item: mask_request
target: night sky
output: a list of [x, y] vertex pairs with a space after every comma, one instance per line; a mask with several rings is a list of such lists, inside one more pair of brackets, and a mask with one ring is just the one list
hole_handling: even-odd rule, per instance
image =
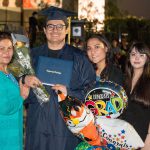
[[118, 5], [121, 10], [127, 10], [130, 14], [134, 16], [143, 17], [147, 19], [150, 19], [150, 0], [118, 0]]

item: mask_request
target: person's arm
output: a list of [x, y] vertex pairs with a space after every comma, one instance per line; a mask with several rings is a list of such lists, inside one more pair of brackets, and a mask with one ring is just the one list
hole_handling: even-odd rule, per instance
[[39, 32], [39, 28], [37, 24], [36, 27], [37, 32]]
[[149, 126], [147, 135], [145, 140], [145, 144], [143, 148], [140, 150], [150, 150], [150, 124], [149, 122]]
[[77, 76], [78, 78], [78, 80], [76, 81], [73, 79], [74, 83], [73, 82], [74, 86], [76, 84], [81, 86], [75, 88], [74, 87], [68, 88], [67, 89], [67, 94], [69, 95], [77, 98], [84, 101], [86, 95], [89, 90], [94, 87], [95, 82], [96, 80], [96, 76], [95, 71], [92, 65], [89, 61], [86, 56], [83, 55], [82, 58], [78, 58], [76, 61], [77, 65], [76, 72], [73, 77], [74, 79], [74, 76]]
[[52, 89], [56, 91], [56, 94], [59, 90], [60, 91], [66, 96], [68, 93], [67, 94], [67, 90], [66, 86], [59, 84], [55, 84], [57, 85], [52, 86]]
[[42, 85], [41, 81], [35, 76], [33, 75], [26, 75], [25, 77], [24, 75], [24, 79], [23, 77], [21, 81], [22, 81], [22, 84], [26, 85], [28, 87], [34, 88], [40, 86], [38, 85]]
[[22, 77], [19, 81], [20, 91], [20, 93], [23, 99], [26, 99], [28, 96], [30, 91], [30, 87], [26, 86], [28, 85], [22, 84]]

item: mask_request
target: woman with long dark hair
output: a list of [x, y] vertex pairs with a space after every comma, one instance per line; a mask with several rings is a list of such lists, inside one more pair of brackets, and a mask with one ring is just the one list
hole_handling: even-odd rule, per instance
[[123, 119], [124, 119], [133, 125], [133, 126], [137, 131], [145, 143], [145, 147], [142, 149], [145, 149], [150, 146], [147, 146], [148, 142], [150, 144], [150, 50], [144, 43], [138, 42], [134, 42], [131, 46], [129, 50], [129, 53], [127, 58], [126, 67], [126, 73], [125, 88], [127, 92], [129, 99], [128, 107], [126, 111], [123, 115]]
[[121, 71], [115, 64], [112, 60], [112, 57], [111, 46], [106, 37], [100, 34], [95, 34], [97, 35], [92, 35], [92, 36], [88, 38], [86, 45], [86, 52], [90, 61], [92, 62], [96, 72], [97, 80], [97, 81], [101, 79], [112, 81], [121, 85], [122, 85], [123, 81], [123, 75]]

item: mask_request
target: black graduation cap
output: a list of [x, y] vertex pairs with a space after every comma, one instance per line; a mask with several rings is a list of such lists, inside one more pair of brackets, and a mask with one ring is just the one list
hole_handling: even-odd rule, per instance
[[72, 16], [76, 16], [77, 14], [77, 13], [65, 10], [64, 9], [52, 6], [50, 6], [50, 7], [39, 12], [39, 14], [47, 16], [47, 21], [50, 20], [63, 20], [65, 23], [66, 25], [67, 21], [67, 17]]
[[74, 12], [73, 12], [60, 8], [52, 6], [49, 7], [45, 9], [40, 11], [39, 14], [47, 16], [49, 16], [50, 13], [55, 12], [59, 12], [66, 16], [67, 17], [71, 16], [75, 16], [78, 14]]

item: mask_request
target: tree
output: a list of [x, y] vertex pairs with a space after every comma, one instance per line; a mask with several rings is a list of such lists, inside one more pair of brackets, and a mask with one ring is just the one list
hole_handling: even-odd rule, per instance
[[117, 5], [117, 0], [106, 0], [105, 5], [105, 15], [106, 19], [109, 18], [115, 17], [119, 17], [123, 16], [122, 12], [120, 10]]

